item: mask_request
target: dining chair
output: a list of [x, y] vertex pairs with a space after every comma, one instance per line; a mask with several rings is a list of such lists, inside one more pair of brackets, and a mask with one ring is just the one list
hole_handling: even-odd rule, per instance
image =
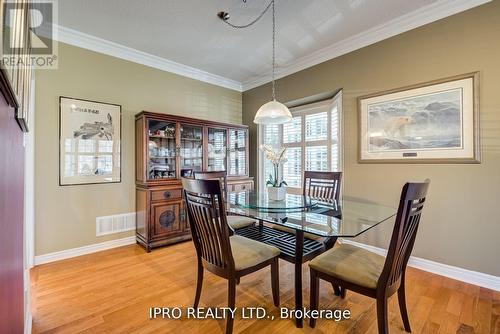
[[[194, 172], [194, 178], [200, 180], [219, 180], [222, 186], [222, 192], [225, 199], [227, 198], [228, 189], [227, 180], [227, 173], [224, 171], [209, 171], [205, 172]], [[241, 216], [235, 215], [227, 215], [227, 222], [233, 231], [256, 224], [255, 220], [248, 217]]]
[[312, 171], [304, 171], [303, 190], [303, 195], [325, 202], [329, 202], [338, 201], [340, 197], [341, 182], [342, 176], [342, 172], [334, 172]]
[[[312, 199], [327, 203], [332, 203], [335, 201], [339, 202], [340, 195], [342, 172], [307, 171], [305, 170], [303, 180], [303, 196], [307, 196]], [[305, 232], [303, 237], [323, 242], [327, 250], [334, 246], [336, 240], [332, 240], [331, 238], [327, 238]], [[272, 227], [290, 233], [294, 233], [294, 230], [289, 228], [276, 225]]]
[[[331, 203], [338, 202], [340, 198], [341, 183], [342, 177], [342, 172], [314, 171], [304, 171], [303, 180], [303, 196], [307, 196], [313, 199], [326, 203]], [[323, 243], [323, 251], [330, 250], [335, 244], [338, 238], [334, 237], [328, 238], [305, 232], [304, 233], [304, 238], [310, 239]], [[275, 225], [272, 227], [289, 233], [295, 234], [295, 230], [282, 226]], [[340, 296], [342, 292], [339, 286], [332, 284], [333, 290], [335, 295]]]
[[[237, 280], [241, 277], [266, 267], [271, 266], [271, 281], [273, 301], [275, 306], [279, 306], [279, 276], [278, 257], [281, 251], [273, 246], [269, 245], [237, 235], [230, 236], [230, 229], [227, 223], [222, 187], [219, 180], [199, 180], [182, 178], [182, 182], [192, 236], [196, 251], [198, 264], [197, 277], [197, 284], [194, 303], [194, 308], [198, 307], [202, 289], [204, 268], [216, 275], [228, 280], [228, 307], [234, 309], [235, 305], [236, 289]], [[232, 333], [234, 320], [230, 315], [226, 320], [226, 334]]]
[[[346, 289], [371, 297], [376, 299], [378, 328], [378, 333], [388, 333], [388, 316], [387, 312], [388, 298], [397, 292], [400, 310], [405, 330], [411, 332], [410, 323], [406, 306], [405, 287], [405, 271], [415, 240], [430, 182], [427, 178], [423, 183], [406, 183], [402, 190], [399, 206], [386, 259], [382, 256], [352, 245], [343, 243], [338, 247], [329, 250], [316, 257], [309, 263], [310, 271], [310, 310], [317, 310], [319, 302], [319, 279], [324, 280], [341, 287], [341, 297], [345, 298]], [[316, 323], [315, 319], [311, 318], [310, 326], [314, 328]]]

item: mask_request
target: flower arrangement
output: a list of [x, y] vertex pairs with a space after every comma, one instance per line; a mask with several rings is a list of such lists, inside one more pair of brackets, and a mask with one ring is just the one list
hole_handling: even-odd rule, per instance
[[279, 168], [280, 164], [287, 162], [286, 151], [286, 147], [281, 147], [277, 152], [269, 145], [261, 145], [260, 148], [265, 154], [265, 158], [269, 160], [273, 165], [273, 174], [269, 174], [269, 178], [265, 184], [274, 187], [282, 187], [283, 185], [287, 185], [287, 183], [279, 177]]

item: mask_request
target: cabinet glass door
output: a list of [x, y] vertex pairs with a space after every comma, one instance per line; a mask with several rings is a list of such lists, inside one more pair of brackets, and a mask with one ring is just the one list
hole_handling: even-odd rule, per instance
[[228, 174], [232, 176], [243, 176], [247, 175], [246, 147], [247, 143], [247, 131], [242, 129], [230, 129], [229, 132], [229, 169]]
[[160, 179], [176, 178], [176, 144], [175, 140], [176, 136], [176, 124], [172, 122], [159, 121], [155, 120], [148, 120], [148, 136], [149, 140], [148, 145], [148, 180]]
[[203, 128], [200, 126], [185, 125], [181, 123], [180, 134], [180, 159], [181, 177], [188, 177], [192, 176], [193, 172], [202, 171], [203, 167]]
[[208, 128], [208, 160], [207, 171], [225, 171], [227, 162], [227, 130], [223, 129]]

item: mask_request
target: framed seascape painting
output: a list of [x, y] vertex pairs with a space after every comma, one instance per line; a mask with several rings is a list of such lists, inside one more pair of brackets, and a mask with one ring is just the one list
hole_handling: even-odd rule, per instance
[[85, 184], [114, 183], [121, 181], [121, 106], [119, 105], [65, 97], [60, 97], [59, 105], [60, 109], [60, 118], [59, 137], [60, 141], [59, 182], [61, 186]]
[[478, 72], [453, 77], [362, 97], [358, 98], [359, 116], [359, 162], [364, 163], [480, 163]]

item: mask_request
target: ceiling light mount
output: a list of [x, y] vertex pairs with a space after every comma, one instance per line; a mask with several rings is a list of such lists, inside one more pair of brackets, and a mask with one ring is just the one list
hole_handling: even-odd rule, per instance
[[222, 11], [217, 14], [217, 15], [222, 21], [226, 21], [230, 19], [229, 13]]

